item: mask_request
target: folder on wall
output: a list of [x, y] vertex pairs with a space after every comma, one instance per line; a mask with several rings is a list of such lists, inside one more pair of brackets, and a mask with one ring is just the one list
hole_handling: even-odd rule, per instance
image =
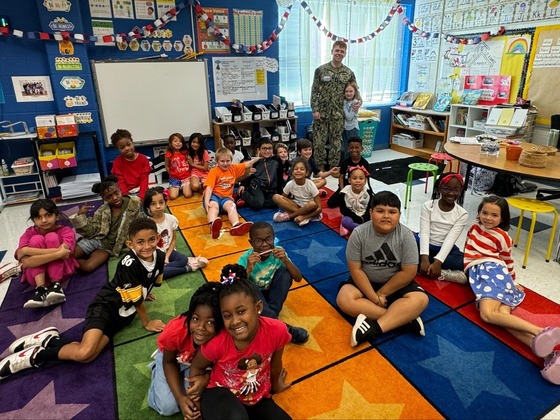
[[503, 108], [500, 115], [499, 122], [498, 120], [498, 125], [505, 126], [509, 126], [512, 120], [514, 113], [515, 109], [513, 108]]

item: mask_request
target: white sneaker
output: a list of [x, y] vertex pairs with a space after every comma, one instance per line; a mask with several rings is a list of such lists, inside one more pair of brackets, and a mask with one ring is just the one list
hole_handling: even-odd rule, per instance
[[209, 263], [209, 262], [210, 261], [203, 257], [199, 256], [200, 257], [188, 257], [188, 260], [187, 265], [190, 267], [193, 272], [206, 267]]
[[59, 337], [59, 330], [55, 327], [49, 327], [37, 332], [20, 338], [13, 342], [9, 347], [9, 353], [15, 353], [31, 347], [38, 346], [46, 348], [49, 341], [54, 337]]
[[0, 267], [0, 283], [13, 277], [19, 276], [21, 273], [21, 267], [18, 262], [10, 262], [1, 266]]
[[453, 270], [443, 269], [445, 270], [441, 270], [441, 274], [439, 278], [438, 279], [460, 284], [464, 284], [468, 283], [468, 280], [466, 275], [464, 271], [458, 270]]
[[4, 379], [20, 371], [36, 366], [35, 361], [35, 357], [38, 351], [42, 350], [44, 348], [40, 346], [35, 346], [23, 350], [23, 351], [15, 353], [3, 359], [0, 363], [0, 380]]

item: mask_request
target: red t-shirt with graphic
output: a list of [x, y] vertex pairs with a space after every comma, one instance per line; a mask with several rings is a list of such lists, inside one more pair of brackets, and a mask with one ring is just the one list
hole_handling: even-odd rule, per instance
[[259, 328], [252, 342], [242, 352], [236, 349], [232, 336], [224, 329], [214, 338], [200, 347], [202, 355], [208, 360], [214, 363], [210, 376], [208, 388], [223, 387], [229, 389], [244, 405], [254, 405], [262, 399], [271, 395], [271, 360], [274, 352], [282, 349], [292, 339], [285, 324], [278, 320], [260, 316], [259, 321]]

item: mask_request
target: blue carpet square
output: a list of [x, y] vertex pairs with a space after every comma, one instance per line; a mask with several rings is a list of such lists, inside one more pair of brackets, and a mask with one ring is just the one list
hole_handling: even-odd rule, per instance
[[[412, 334], [405, 334], [380, 344], [378, 350], [441, 411], [446, 418], [458, 419], [463, 418], [535, 418], [556, 406], [560, 397], [560, 387], [550, 384], [541, 377], [540, 368], [490, 335], [457, 313], [450, 313], [429, 323], [425, 338]], [[492, 407], [491, 414], [488, 407]]]
[[[547, 229], [551, 229], [551, 225], [540, 222], [537, 219], [534, 230], [534, 233], [537, 233]], [[531, 222], [531, 217], [526, 214], [522, 222], [522, 229], [528, 232], [530, 230]], [[512, 218], [510, 223], [512, 230], [512, 232], [516, 232], [519, 221], [519, 217]]]

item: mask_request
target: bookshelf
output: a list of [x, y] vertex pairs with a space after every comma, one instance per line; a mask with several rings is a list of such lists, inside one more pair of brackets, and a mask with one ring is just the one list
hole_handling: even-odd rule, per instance
[[[414, 109], [409, 107], [396, 106], [392, 107], [391, 138], [390, 145], [391, 149], [404, 153], [429, 159], [434, 152], [439, 141], [443, 145], [447, 137], [447, 132], [449, 124], [449, 112], [439, 112], [431, 110], [426, 110]], [[420, 147], [409, 147], [400, 143], [394, 138], [400, 134], [412, 136], [416, 139], [422, 139], [424, 144]], [[435, 125], [436, 131], [429, 121], [429, 118]]]
[[467, 137], [473, 137], [485, 133], [485, 123], [490, 107], [487, 106], [477, 105], [451, 104], [450, 117], [447, 139], [454, 136]]

